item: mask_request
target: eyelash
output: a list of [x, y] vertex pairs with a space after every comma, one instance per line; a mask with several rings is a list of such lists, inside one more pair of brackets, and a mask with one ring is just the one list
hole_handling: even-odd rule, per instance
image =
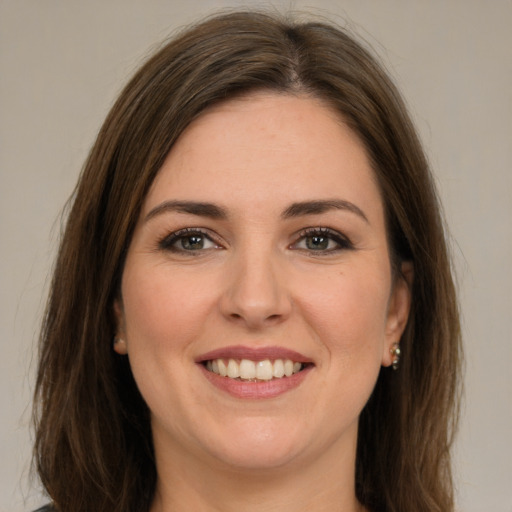
[[179, 253], [196, 253], [212, 248], [202, 249], [190, 249], [188, 250], [183, 247], [181, 248], [176, 247], [175, 244], [181, 240], [191, 239], [194, 236], [210, 242], [216, 246], [214, 248], [222, 247], [213, 238], [210, 233], [200, 228], [184, 228], [165, 236], [158, 244], [159, 249]]
[[[334, 230], [324, 227], [316, 227], [312, 228], [307, 228], [301, 231], [298, 236], [298, 240], [289, 246], [294, 247], [300, 250], [306, 251], [312, 254], [320, 256], [334, 253], [345, 250], [350, 250], [354, 249], [352, 242], [345, 236]], [[313, 238], [315, 237], [322, 239], [327, 239], [328, 244], [331, 241], [335, 243], [337, 247], [322, 250], [316, 249], [300, 248], [296, 247], [300, 242], [304, 241], [308, 238]]]
[[[345, 236], [334, 230], [324, 227], [307, 228], [298, 233], [298, 237], [296, 241], [289, 245], [289, 248], [304, 251], [319, 256], [330, 254], [345, 250], [352, 250], [354, 247], [350, 240]], [[198, 253], [208, 250], [222, 248], [220, 244], [215, 241], [209, 232], [200, 228], [184, 228], [165, 236], [158, 244], [158, 248], [162, 250], [182, 254], [198, 255]], [[212, 243], [213, 247], [193, 249], [179, 248], [174, 245], [181, 241], [189, 240], [194, 236], [201, 238], [203, 242]], [[301, 242], [305, 242], [309, 238], [316, 238], [326, 240], [328, 245], [333, 241], [337, 246], [333, 248], [315, 249], [298, 247]]]

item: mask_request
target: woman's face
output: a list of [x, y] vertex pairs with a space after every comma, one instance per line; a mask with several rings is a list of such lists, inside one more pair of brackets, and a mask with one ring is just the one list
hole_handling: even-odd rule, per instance
[[392, 344], [400, 339], [409, 309], [409, 289], [402, 280], [393, 281], [381, 196], [362, 143], [331, 109], [313, 98], [260, 93], [213, 107], [191, 124], [173, 147], [147, 196], [130, 245], [123, 274], [121, 299], [115, 305], [119, 325], [116, 352], [128, 354], [135, 380], [149, 408], [157, 457], [166, 452], [175, 457], [242, 468], [271, 468], [334, 456], [354, 457], [359, 415], [372, 391], [381, 366], [390, 366]]

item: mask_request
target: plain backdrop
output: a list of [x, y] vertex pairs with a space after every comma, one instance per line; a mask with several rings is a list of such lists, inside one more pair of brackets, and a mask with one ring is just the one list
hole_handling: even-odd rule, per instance
[[[462, 427], [456, 449], [456, 463], [459, 510], [466, 512], [512, 512], [512, 49], [512, 1], [502, 0], [334, 0], [276, 2], [271, 4], [280, 11], [314, 11], [356, 32], [372, 46], [395, 78], [407, 100], [433, 166], [448, 220], [460, 287], [466, 351], [466, 397]], [[29, 475], [31, 446], [30, 407], [35, 365], [35, 343], [44, 303], [44, 296], [60, 229], [59, 214], [76, 181], [78, 173], [106, 113], [126, 80], [154, 47], [176, 29], [224, 7], [271, 5], [265, 3], [213, 0], [0, 0], [0, 382], [0, 512], [28, 512], [43, 501]]]

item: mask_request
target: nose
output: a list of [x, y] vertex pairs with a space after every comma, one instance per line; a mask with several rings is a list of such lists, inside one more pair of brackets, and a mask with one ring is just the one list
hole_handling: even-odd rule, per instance
[[246, 249], [233, 257], [228, 270], [227, 286], [221, 300], [221, 307], [223, 315], [231, 321], [236, 322], [251, 330], [256, 330], [281, 323], [289, 317], [292, 309], [292, 303], [286, 281], [286, 275], [284, 264], [280, 259], [279, 255], [272, 254], [270, 250], [254, 250]]

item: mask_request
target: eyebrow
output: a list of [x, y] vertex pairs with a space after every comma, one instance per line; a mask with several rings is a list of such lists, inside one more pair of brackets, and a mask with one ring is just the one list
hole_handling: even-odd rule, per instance
[[339, 199], [332, 199], [328, 200], [317, 200], [300, 202], [294, 203], [285, 210], [282, 215], [282, 218], [287, 219], [301, 216], [310, 215], [321, 214], [331, 210], [343, 210], [351, 212], [363, 219], [367, 223], [369, 223], [368, 218], [360, 208], [354, 204], [348, 201]]
[[[331, 199], [329, 200], [315, 200], [299, 202], [294, 203], [284, 210], [281, 216], [284, 219], [296, 218], [301, 216], [321, 214], [331, 210], [343, 210], [351, 212], [362, 218], [365, 222], [369, 223], [368, 218], [360, 208], [354, 204], [348, 201], [339, 199]], [[207, 202], [184, 201], [170, 200], [162, 203], [151, 210], [145, 217], [146, 222], [158, 215], [170, 212], [174, 212], [183, 213], [220, 220], [224, 220], [228, 218], [228, 214], [225, 209], [215, 204]]]
[[163, 213], [174, 212], [183, 213], [206, 217], [213, 219], [227, 219], [227, 212], [222, 208], [212, 203], [205, 202], [183, 201], [174, 201], [166, 201], [157, 206], [150, 211], [145, 218], [145, 222]]

